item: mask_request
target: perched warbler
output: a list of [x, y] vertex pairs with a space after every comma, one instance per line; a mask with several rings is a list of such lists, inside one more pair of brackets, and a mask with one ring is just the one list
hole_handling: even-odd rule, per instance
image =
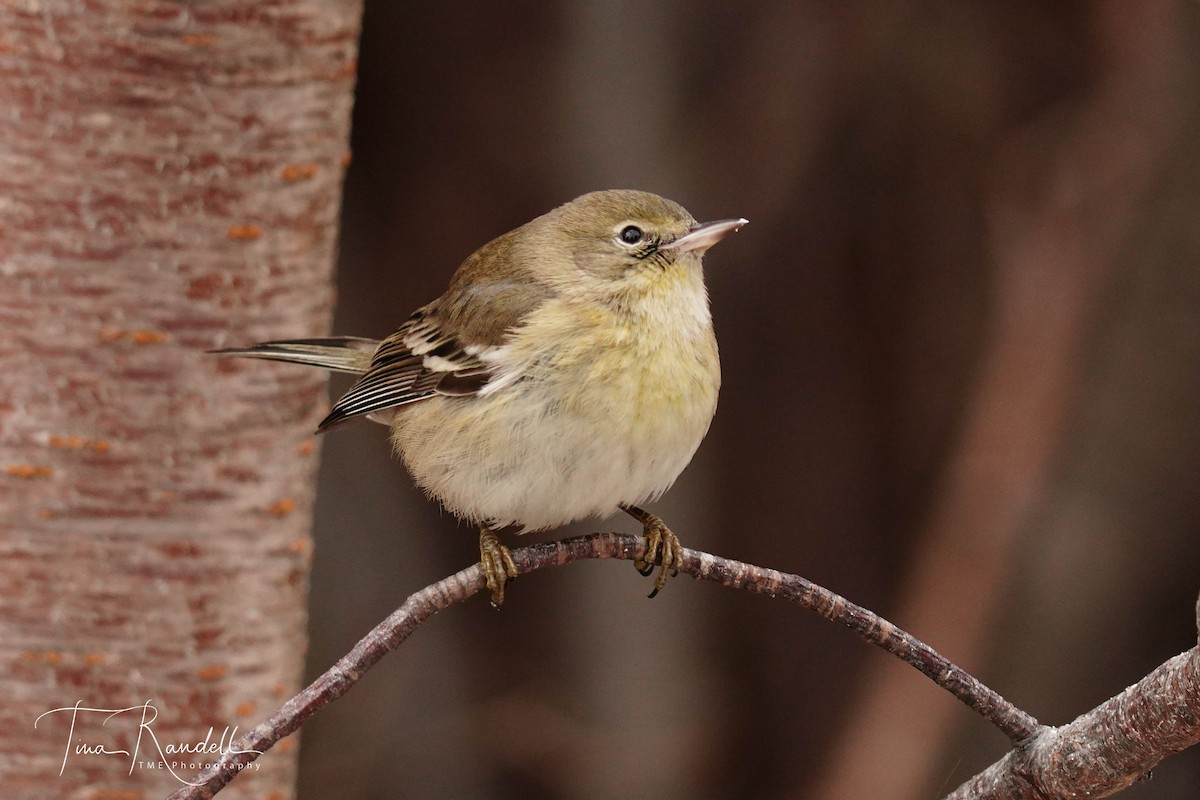
[[669, 569], [683, 557], [680, 542], [660, 519], [635, 505], [661, 496], [688, 464], [709, 427], [717, 402], [721, 373], [700, 260], [708, 248], [748, 222], [740, 218], [700, 224], [680, 205], [645, 191], [611, 190], [585, 194], [484, 245], [461, 264], [443, 296], [416, 311], [395, 333], [381, 341], [352, 337], [287, 340], [216, 352], [315, 366], [361, 376], [319, 425], [321, 432], [359, 415], [390, 426], [392, 443], [417, 484], [452, 513], [480, 527], [480, 554], [494, 606], [503, 603], [505, 582], [518, 574], [510, 554], [494, 533], [504, 526], [537, 531], [622, 509], [642, 522], [647, 541], [646, 559], [636, 565], [645, 576], [661, 565], [651, 597], [665, 584]]

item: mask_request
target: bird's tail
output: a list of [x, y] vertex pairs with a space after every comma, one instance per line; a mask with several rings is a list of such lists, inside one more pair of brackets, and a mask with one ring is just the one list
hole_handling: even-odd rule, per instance
[[373, 354], [380, 342], [376, 340], [356, 337], [317, 338], [273, 341], [257, 344], [249, 347], [214, 350], [209, 352], [221, 355], [231, 355], [292, 363], [322, 368], [332, 371], [357, 374], [366, 372]]

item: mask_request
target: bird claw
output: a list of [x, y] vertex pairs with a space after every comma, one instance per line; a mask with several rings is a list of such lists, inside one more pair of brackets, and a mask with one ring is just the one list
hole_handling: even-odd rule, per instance
[[487, 529], [481, 529], [479, 541], [481, 564], [485, 573], [486, 585], [490, 593], [490, 603], [498, 611], [504, 602], [504, 593], [507, 582], [519, 574], [509, 549], [501, 543], [495, 533]]
[[654, 598], [666, 584], [667, 579], [678, 575], [677, 565], [683, 562], [683, 550], [680, 540], [666, 525], [661, 518], [632, 506], [628, 506], [623, 508], [643, 524], [646, 546], [643, 558], [634, 561], [634, 566], [641, 575], [648, 576], [654, 571], [656, 565], [660, 568], [654, 582], [654, 587], [647, 597]]

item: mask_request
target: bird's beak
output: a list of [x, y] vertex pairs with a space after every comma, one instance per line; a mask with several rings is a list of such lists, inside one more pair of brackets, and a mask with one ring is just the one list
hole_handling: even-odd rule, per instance
[[698, 224], [686, 234], [678, 239], [660, 247], [660, 250], [680, 253], [691, 252], [702, 253], [728, 235], [748, 223], [748, 219], [738, 218]]

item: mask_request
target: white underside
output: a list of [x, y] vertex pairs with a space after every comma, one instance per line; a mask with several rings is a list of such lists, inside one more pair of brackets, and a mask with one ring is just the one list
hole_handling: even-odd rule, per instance
[[[620, 503], [636, 503], [655, 498], [668, 489], [692, 458], [708, 426], [709, 413], [656, 428], [645, 428], [614, 417], [594, 426], [554, 411], [552, 405], [525, 392], [525, 401], [516, 404], [512, 395], [482, 399], [436, 398], [403, 409], [396, 433], [403, 459], [419, 484], [459, 517], [495, 526], [516, 525], [532, 530], [558, 526], [589, 516], [606, 516], [617, 510]], [[439, 405], [471, 405], [464, 426], [452, 431], [432, 419]]]

